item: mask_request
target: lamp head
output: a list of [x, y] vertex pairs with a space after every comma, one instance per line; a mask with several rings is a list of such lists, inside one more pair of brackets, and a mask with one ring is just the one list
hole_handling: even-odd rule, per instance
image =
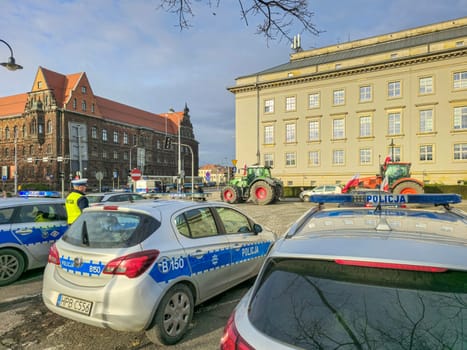
[[24, 69], [23, 68], [21, 65], [16, 64], [14, 57], [9, 57], [8, 62], [4, 62], [0, 63], [0, 65], [1, 65], [7, 68], [8, 70], [13, 71], [20, 69]]

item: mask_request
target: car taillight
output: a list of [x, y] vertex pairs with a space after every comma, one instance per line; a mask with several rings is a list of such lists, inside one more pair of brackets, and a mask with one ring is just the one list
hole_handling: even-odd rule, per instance
[[235, 320], [235, 310], [230, 316], [224, 329], [224, 332], [220, 342], [220, 350], [254, 350], [254, 348], [250, 345], [241, 337], [236, 328], [234, 318]]
[[377, 262], [367, 261], [349, 260], [337, 259], [334, 261], [338, 264], [345, 265], [360, 266], [365, 267], [384, 268], [391, 269], [406, 270], [428, 272], [444, 272], [448, 269], [438, 267], [418, 265], [391, 263]]
[[55, 243], [50, 247], [49, 252], [48, 259], [48, 263], [54, 264], [56, 265], [60, 265], [60, 260], [58, 250], [56, 247], [56, 245]]
[[160, 252], [157, 250], [148, 250], [141, 252], [133, 253], [128, 255], [117, 258], [109, 262], [105, 267], [103, 272], [104, 274], [123, 275], [127, 276], [129, 278], [134, 278], [139, 276], [147, 270], [157, 258]]

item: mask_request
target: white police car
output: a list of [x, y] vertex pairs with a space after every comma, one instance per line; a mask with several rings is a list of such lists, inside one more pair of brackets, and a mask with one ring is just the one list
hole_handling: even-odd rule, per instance
[[265, 257], [276, 238], [274, 233], [263, 228], [246, 215], [225, 203], [211, 202], [200, 204], [195, 202], [174, 200], [157, 200], [99, 206], [87, 208], [57, 243], [50, 249], [49, 261], [44, 274], [42, 300], [50, 310], [65, 317], [91, 325], [125, 331], [144, 331], [152, 342], [164, 344], [173, 344], [179, 341], [187, 331], [196, 305], [256, 275]]
[[[225, 328], [221, 343], [221, 350], [277, 349], [467, 349], [467, 213], [450, 206], [461, 201], [459, 195], [394, 195], [385, 193], [380, 195], [371, 194], [364, 200], [361, 195], [314, 195], [309, 200], [319, 204], [301, 217], [275, 244], [267, 258], [253, 286], [236, 307]], [[356, 201], [361, 202], [361, 207], [344, 205]], [[363, 207], [367, 201], [372, 202], [372, 208]], [[327, 203], [342, 204], [330, 208]]]
[[66, 210], [62, 199], [39, 198], [7, 198], [0, 201], [0, 286], [11, 284], [19, 278], [25, 271], [46, 266], [49, 249], [52, 244], [61, 237], [68, 227]]

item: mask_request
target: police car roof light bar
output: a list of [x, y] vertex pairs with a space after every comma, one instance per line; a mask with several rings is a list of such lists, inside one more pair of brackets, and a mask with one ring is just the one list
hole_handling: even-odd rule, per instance
[[380, 194], [347, 194], [325, 195], [311, 195], [309, 200], [310, 202], [322, 204], [327, 203], [343, 204], [348, 203], [372, 203], [384, 205], [405, 204], [411, 203], [414, 204], [422, 204], [445, 205], [460, 203], [462, 202], [462, 197], [457, 194], [392, 194], [383, 192]]

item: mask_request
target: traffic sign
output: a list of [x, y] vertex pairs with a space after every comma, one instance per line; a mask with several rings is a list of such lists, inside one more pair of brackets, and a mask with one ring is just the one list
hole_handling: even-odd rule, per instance
[[142, 175], [141, 170], [140, 170], [136, 168], [132, 169], [130, 175], [133, 181], [137, 181], [140, 180]]

